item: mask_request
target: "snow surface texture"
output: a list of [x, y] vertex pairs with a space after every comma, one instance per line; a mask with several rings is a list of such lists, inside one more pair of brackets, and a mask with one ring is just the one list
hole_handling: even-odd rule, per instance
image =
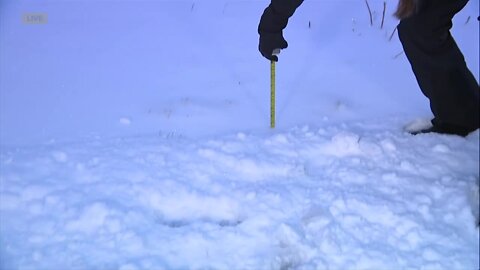
[[73, 144], [57, 144], [28, 149], [8, 149], [3, 151], [0, 163], [2, 167], [1, 241], [2, 269], [314, 269], [474, 269], [478, 267], [478, 232], [470, 199], [476, 201], [473, 186], [478, 190], [478, 131], [466, 139], [453, 136], [424, 135], [415, 137], [390, 130], [384, 125], [371, 126], [367, 124], [336, 126], [325, 122], [325, 128], [313, 129], [306, 127], [264, 136], [244, 134], [202, 141], [167, 136], [98, 140]]
[[[321, 269], [479, 269], [479, 131], [465, 138], [431, 134], [411, 136], [404, 129], [421, 127], [430, 116], [427, 101], [422, 97], [396, 35], [389, 39], [397, 23], [390, 15], [397, 1], [389, 1], [384, 28], [380, 29], [383, 1], [370, 1], [374, 22], [372, 27], [364, 1], [305, 1], [284, 32], [291, 46], [281, 54], [277, 69], [277, 129], [269, 131], [269, 64], [257, 52], [256, 26], [267, 1], [0, 1], [0, 269], [8, 269]], [[478, 1], [472, 1], [455, 19], [453, 33], [478, 81]], [[22, 16], [30, 11], [48, 15], [48, 23], [35, 25], [22, 22]]]

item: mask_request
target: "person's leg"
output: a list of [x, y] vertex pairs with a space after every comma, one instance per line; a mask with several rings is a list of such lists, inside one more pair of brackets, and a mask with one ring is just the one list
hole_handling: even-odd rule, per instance
[[405, 52], [422, 92], [430, 99], [430, 106], [435, 118], [431, 121], [435, 128], [442, 133], [466, 134], [479, 128], [479, 86], [475, 78], [466, 65], [463, 55], [454, 40], [450, 33], [453, 16], [465, 6], [468, 0], [423, 0], [423, 5], [415, 14], [401, 21], [398, 27], [399, 36]]

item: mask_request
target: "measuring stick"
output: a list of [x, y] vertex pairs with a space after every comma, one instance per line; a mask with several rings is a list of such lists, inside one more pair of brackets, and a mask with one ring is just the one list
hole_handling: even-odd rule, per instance
[[[276, 111], [275, 106], [275, 97], [276, 95], [275, 90], [276, 84], [275, 86], [276, 76], [276, 65], [275, 61], [271, 60], [271, 102], [270, 121], [270, 126], [272, 129], [275, 128], [275, 115]], [[276, 55], [280, 54], [281, 49], [277, 49], [273, 50], [272, 55]]]
[[272, 129], [275, 128], [275, 61], [272, 60], [271, 63], [271, 104], [270, 121], [270, 126]]

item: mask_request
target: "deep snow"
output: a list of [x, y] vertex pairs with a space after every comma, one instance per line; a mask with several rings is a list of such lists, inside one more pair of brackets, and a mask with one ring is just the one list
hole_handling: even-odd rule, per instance
[[[388, 269], [479, 269], [478, 189], [479, 177], [479, 131], [465, 138], [437, 135], [412, 136], [404, 131], [405, 124], [422, 125], [430, 116], [427, 102], [421, 95], [396, 36], [388, 41], [397, 21], [390, 16], [396, 1], [387, 1], [387, 16], [384, 29], [380, 29], [383, 1], [369, 1], [374, 12], [374, 26], [370, 26], [364, 1], [306, 1], [292, 19], [285, 34], [291, 46], [281, 54], [277, 69], [277, 129], [269, 130], [269, 63], [258, 54], [256, 26], [267, 1], [4, 1], [0, 2], [0, 269]], [[478, 1], [473, 1], [456, 17], [453, 33], [478, 81]], [[48, 24], [32, 25], [22, 23], [23, 13], [36, 12], [48, 14]]]
[[4, 149], [2, 153], [2, 224], [1, 249], [3, 269], [295, 269], [471, 269], [478, 267], [478, 232], [471, 206], [478, 204], [478, 132], [465, 139], [457, 137], [428, 135], [413, 137], [380, 124], [365, 123], [338, 126], [324, 121], [322, 129], [305, 127], [263, 136], [241, 133], [231, 136], [199, 141], [169, 136], [124, 138], [42, 146], [25, 149]]

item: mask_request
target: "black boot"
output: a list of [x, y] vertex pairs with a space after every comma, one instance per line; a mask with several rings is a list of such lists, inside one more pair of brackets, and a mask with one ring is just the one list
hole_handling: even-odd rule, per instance
[[440, 126], [441, 125], [435, 125], [433, 126], [425, 129], [409, 132], [413, 135], [424, 134], [430, 133], [434, 133], [450, 135], [457, 135], [462, 137], [466, 137], [469, 134], [475, 130], [465, 128], [461, 127], [457, 127], [444, 125]]

